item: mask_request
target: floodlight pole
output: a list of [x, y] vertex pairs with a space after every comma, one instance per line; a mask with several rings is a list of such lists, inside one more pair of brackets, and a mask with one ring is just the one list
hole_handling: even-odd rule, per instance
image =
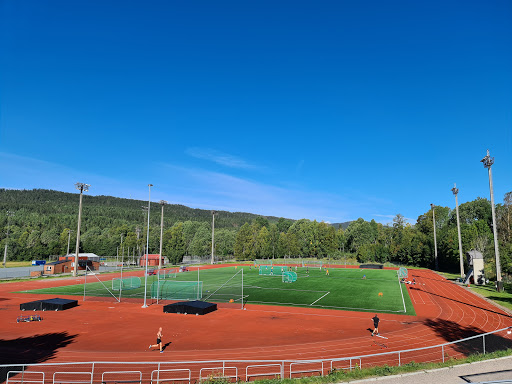
[[435, 209], [434, 211], [435, 206], [434, 204], [430, 204], [432, 209], [433, 221], [434, 240], [435, 250], [435, 270], [438, 270], [438, 257], [437, 246], [436, 233], [435, 214]]
[[212, 237], [211, 254], [211, 263], [213, 266], [214, 262], [214, 233], [215, 221], [215, 217], [216, 211], [212, 211]]
[[83, 192], [87, 192], [90, 186], [91, 185], [83, 183], [77, 182], [79, 183], [75, 183], [75, 185], [76, 189], [80, 191], [79, 211], [78, 220], [77, 236], [76, 247], [75, 259], [73, 271], [73, 276], [75, 277], [77, 276], [78, 262], [79, 248], [80, 236], [81, 220], [82, 206], [82, 202]]
[[164, 207], [167, 203], [167, 201], [162, 200], [159, 202], [161, 205], [161, 225], [160, 240], [159, 259], [159, 269], [163, 268], [162, 267], [162, 259], [163, 239], [163, 234], [164, 214]]
[[145, 254], [146, 254], [145, 271], [145, 275], [144, 296], [144, 304], [141, 308], [146, 308], [148, 307], [146, 303], [147, 287], [148, 266], [148, 261], [149, 241], [149, 228], [150, 208], [150, 195], [151, 187], [153, 186], [152, 184], [148, 184], [149, 191], [148, 206], [147, 228], [146, 251]]
[[68, 231], [68, 238], [67, 251], [66, 256], [69, 255], [70, 243], [70, 238], [72, 230], [70, 228]]
[[14, 214], [15, 213], [11, 211], [7, 211], [6, 213], [8, 220], [8, 225], [6, 237], [6, 241], [4, 251], [3, 268], [7, 267], [6, 266], [7, 257], [8, 245], [9, 236], [10, 226], [10, 219]]
[[484, 167], [488, 169], [489, 181], [490, 192], [493, 224], [493, 232], [495, 252], [496, 262], [496, 276], [497, 282], [496, 287], [498, 292], [503, 291], [503, 284], [502, 280], [501, 271], [499, 251], [496, 220], [494, 198], [493, 189], [492, 172], [491, 167], [494, 162], [494, 157], [490, 158], [490, 154], [488, 149], [487, 154], [481, 161], [483, 163]]
[[451, 189], [451, 190], [455, 196], [456, 208], [457, 227], [458, 233], [459, 254], [460, 262], [460, 273], [462, 279], [464, 276], [464, 266], [462, 248], [461, 237], [460, 222], [459, 215], [458, 200], [457, 196], [459, 191], [457, 187], [456, 189], [456, 185], [454, 182], [454, 188]]

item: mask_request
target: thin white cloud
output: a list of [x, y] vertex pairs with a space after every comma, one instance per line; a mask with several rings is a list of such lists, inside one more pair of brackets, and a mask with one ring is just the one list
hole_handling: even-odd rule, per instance
[[249, 163], [243, 159], [239, 157], [221, 152], [217, 150], [208, 148], [190, 147], [185, 152], [189, 155], [196, 158], [205, 160], [213, 162], [230, 168], [245, 169], [256, 169], [260, 167], [254, 165]]
[[396, 217], [396, 215], [389, 215], [377, 214], [373, 214], [373, 216], [378, 217], [387, 218], [392, 219]]
[[234, 212], [244, 212], [295, 219], [305, 218], [312, 220], [331, 222], [345, 222], [361, 217], [367, 219], [373, 217], [387, 218], [384, 222], [390, 222], [395, 215], [372, 215], [376, 210], [376, 205], [371, 197], [354, 193], [344, 194], [331, 193], [320, 190], [312, 190], [300, 184], [286, 185], [287, 180], [280, 180], [278, 185], [259, 180], [243, 178], [220, 172], [214, 172], [192, 167], [163, 163], [153, 164], [143, 172], [139, 169], [115, 177], [89, 170], [77, 169], [54, 162], [0, 152], [0, 167], [3, 171], [0, 177], [0, 188], [26, 189], [43, 188], [75, 193], [74, 183], [79, 181], [91, 184], [90, 195], [106, 195], [144, 200], [148, 198], [148, 181], [155, 185], [151, 188], [151, 201], [166, 200], [173, 204], [180, 204], [194, 208], [224, 210]]
[[122, 181], [102, 175], [72, 168], [53, 161], [48, 161], [30, 157], [17, 155], [0, 151], [0, 167], [3, 171], [0, 181], [0, 188], [19, 189], [33, 189], [38, 188], [55, 190], [67, 192], [75, 192], [75, 182], [84, 182], [90, 184], [91, 188], [89, 194], [94, 195], [98, 195], [102, 194], [115, 196], [119, 196], [118, 192], [121, 188]]
[[350, 210], [361, 206], [351, 199], [322, 192], [305, 190], [300, 188], [286, 188], [257, 181], [233, 176], [228, 174], [166, 164], [167, 173], [163, 171], [164, 177], [175, 180], [171, 200], [184, 205], [206, 209], [221, 209], [229, 211], [240, 211], [295, 219], [306, 218], [313, 220], [334, 222], [350, 220]]

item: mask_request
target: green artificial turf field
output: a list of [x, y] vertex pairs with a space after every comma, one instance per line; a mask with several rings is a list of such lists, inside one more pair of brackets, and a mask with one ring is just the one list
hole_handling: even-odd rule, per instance
[[[329, 277], [324, 269], [299, 267], [296, 271], [297, 281], [290, 283], [283, 283], [281, 275], [261, 276], [258, 269], [251, 266], [237, 267], [231, 266], [222, 268], [193, 270], [188, 272], [177, 273], [175, 277], [159, 280], [158, 276], [148, 276], [147, 299], [155, 303], [158, 294], [158, 300], [173, 299], [171, 296], [178, 294], [174, 299], [181, 300], [199, 300], [218, 302], [231, 302], [235, 305], [250, 304], [263, 304], [349, 310], [388, 313], [401, 313], [409, 315], [416, 315], [405, 285], [399, 283], [396, 270], [384, 270], [344, 268], [329, 268]], [[111, 297], [112, 301], [121, 294], [121, 298], [144, 298], [144, 278], [141, 277], [142, 286], [136, 288], [119, 291], [119, 282], [115, 280], [113, 289], [112, 280], [99, 282], [96, 276], [87, 276], [88, 281], [84, 289], [84, 284], [62, 286], [29, 291], [31, 293], [39, 293], [63, 295]], [[159, 291], [156, 290], [157, 284], [161, 287]], [[198, 280], [202, 288], [198, 289]], [[184, 296], [179, 296], [180, 289]]]

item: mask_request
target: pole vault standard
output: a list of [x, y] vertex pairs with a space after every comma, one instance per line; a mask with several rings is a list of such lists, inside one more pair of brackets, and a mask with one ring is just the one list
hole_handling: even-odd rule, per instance
[[142, 308], [146, 308], [148, 307], [146, 302], [147, 290], [148, 265], [149, 242], [149, 238], [150, 208], [150, 195], [152, 184], [148, 184], [149, 191], [148, 204], [147, 226], [146, 250], [145, 255], [146, 253], [145, 268], [145, 274], [144, 295], [144, 303], [142, 307]]
[[455, 196], [456, 208], [456, 217], [457, 221], [458, 239], [459, 248], [460, 268], [460, 273], [462, 279], [464, 276], [464, 266], [462, 249], [461, 236], [460, 223], [459, 214], [458, 201], [457, 196], [459, 191], [457, 187], [456, 189], [456, 185], [454, 182], [454, 188], [452, 188], [452, 191]]

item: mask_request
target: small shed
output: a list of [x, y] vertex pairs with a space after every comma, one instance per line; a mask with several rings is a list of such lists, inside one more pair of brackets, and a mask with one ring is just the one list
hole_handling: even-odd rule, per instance
[[146, 265], [146, 256], [148, 261], [148, 266], [160, 266], [160, 260], [163, 266], [164, 262], [164, 258], [162, 257], [158, 254], [147, 254], [149, 255], [143, 255], [140, 259], [140, 266], [145, 267]]
[[485, 284], [484, 265], [484, 257], [482, 253], [478, 251], [473, 249], [467, 253], [468, 262], [470, 266], [469, 274], [473, 273], [474, 284], [481, 285]]

